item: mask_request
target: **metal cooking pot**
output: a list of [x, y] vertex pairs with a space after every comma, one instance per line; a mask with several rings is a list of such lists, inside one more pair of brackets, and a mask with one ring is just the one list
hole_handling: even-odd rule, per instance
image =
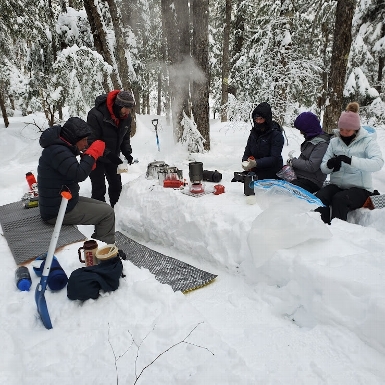
[[149, 163], [147, 168], [146, 177], [148, 179], [158, 179], [158, 175], [160, 171], [162, 171], [167, 170], [168, 166], [164, 161], [156, 161]]
[[167, 173], [168, 175], [172, 174], [176, 174], [179, 180], [183, 181], [183, 170], [178, 169], [176, 166], [168, 166], [167, 169]]

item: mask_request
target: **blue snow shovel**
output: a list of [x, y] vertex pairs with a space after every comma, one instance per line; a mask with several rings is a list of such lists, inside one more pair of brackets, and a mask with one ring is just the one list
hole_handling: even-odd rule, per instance
[[154, 119], [153, 118], [152, 123], [154, 126], [156, 135], [156, 139], [158, 150], [159, 151], [160, 151], [160, 147], [158, 134], [157, 127], [158, 123], [158, 119]]
[[40, 282], [37, 286], [35, 292], [35, 299], [37, 307], [38, 312], [43, 323], [46, 329], [52, 329], [52, 325], [47, 306], [46, 300], [44, 296], [47, 284], [48, 277], [50, 272], [51, 266], [59, 235], [68, 202], [72, 196], [69, 191], [62, 191], [61, 193], [62, 199], [53, 233], [51, 239], [45, 263]]

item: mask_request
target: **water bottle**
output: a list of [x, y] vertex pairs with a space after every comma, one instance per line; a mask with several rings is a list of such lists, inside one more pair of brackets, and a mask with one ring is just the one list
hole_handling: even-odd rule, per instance
[[28, 268], [25, 266], [22, 266], [18, 267], [15, 273], [15, 277], [16, 283], [17, 288], [22, 291], [29, 291], [32, 283], [31, 277]]
[[27, 174], [26, 172], [26, 179], [28, 184], [30, 188], [30, 190], [33, 190], [35, 187], [37, 183], [35, 177], [32, 172], [28, 172]]

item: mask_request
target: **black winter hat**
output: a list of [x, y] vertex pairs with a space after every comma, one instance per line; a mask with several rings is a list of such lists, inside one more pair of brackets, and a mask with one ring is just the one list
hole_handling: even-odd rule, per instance
[[60, 136], [64, 138], [68, 142], [73, 145], [76, 145], [77, 142], [84, 138], [89, 136], [91, 133], [91, 129], [89, 125], [83, 120], [77, 117], [70, 117], [67, 121], [62, 127], [60, 132]]
[[135, 107], [135, 101], [133, 96], [132, 93], [131, 93], [127, 91], [120, 91], [117, 95], [115, 100], [115, 104], [120, 107], [122, 108], [124, 107], [131, 108]]
[[261, 116], [262, 117], [269, 123], [272, 121], [272, 115], [271, 106], [266, 102], [262, 102], [253, 110], [252, 115], [252, 119], [254, 120], [257, 115]]

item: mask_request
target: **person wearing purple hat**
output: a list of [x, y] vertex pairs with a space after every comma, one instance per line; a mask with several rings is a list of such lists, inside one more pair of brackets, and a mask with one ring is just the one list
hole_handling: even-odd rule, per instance
[[96, 140], [101, 140], [106, 143], [106, 147], [104, 155], [98, 159], [95, 169], [91, 172], [90, 176], [92, 187], [92, 198], [104, 202], [107, 189], [105, 179], [107, 179], [109, 200], [112, 207], [118, 202], [122, 188], [121, 176], [117, 172], [118, 165], [124, 163], [120, 158], [121, 152], [130, 165], [133, 161], [131, 143], [130, 145], [131, 122], [131, 111], [135, 106], [134, 96], [131, 92], [122, 90], [114, 90], [106, 94], [98, 96], [95, 101], [95, 106], [88, 112], [87, 121], [92, 130], [91, 134], [88, 139], [90, 145]]
[[322, 186], [326, 178], [326, 176], [320, 169], [321, 162], [329, 144], [330, 136], [323, 132], [318, 117], [311, 112], [303, 112], [294, 120], [294, 127], [299, 130], [306, 140], [301, 145], [301, 155], [297, 158], [290, 158], [287, 162], [293, 169], [297, 177], [297, 178], [290, 182], [312, 193], [318, 191]]
[[335, 130], [335, 137], [331, 139], [330, 143], [321, 163], [321, 170], [325, 173], [330, 175], [330, 183], [317, 192], [316, 195], [323, 203], [326, 207], [320, 207], [315, 210], [321, 213], [321, 218], [324, 222], [329, 224], [333, 218], [338, 218], [346, 221], [348, 212], [362, 207], [368, 197], [373, 194], [373, 190], [371, 173], [382, 169], [384, 162], [380, 148], [377, 143], [374, 136], [368, 133], [365, 129], [361, 129], [360, 118], [358, 113], [359, 107], [358, 103], [353, 102], [348, 104], [346, 111], [342, 112], [338, 122], [338, 130]]

